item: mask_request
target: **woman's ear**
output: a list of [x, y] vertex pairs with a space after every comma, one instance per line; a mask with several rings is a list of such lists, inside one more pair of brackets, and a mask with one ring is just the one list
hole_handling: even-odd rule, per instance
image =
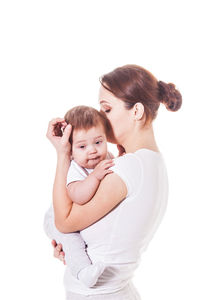
[[144, 107], [142, 103], [138, 102], [134, 105], [133, 110], [134, 120], [141, 120], [143, 118], [144, 114]]

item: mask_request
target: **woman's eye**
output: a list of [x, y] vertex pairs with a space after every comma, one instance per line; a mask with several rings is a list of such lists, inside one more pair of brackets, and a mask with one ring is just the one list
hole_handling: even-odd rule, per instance
[[108, 113], [110, 112], [110, 109], [108, 109], [103, 112]]
[[97, 141], [96, 144], [99, 144], [103, 141]]

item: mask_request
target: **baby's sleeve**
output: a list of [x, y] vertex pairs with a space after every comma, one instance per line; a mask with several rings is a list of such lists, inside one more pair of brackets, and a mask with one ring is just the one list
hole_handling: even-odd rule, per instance
[[84, 172], [80, 166], [78, 166], [78, 164], [72, 160], [70, 166], [69, 171], [68, 169], [67, 180], [66, 185], [70, 184], [71, 183], [76, 181], [80, 181], [85, 179], [87, 175]]

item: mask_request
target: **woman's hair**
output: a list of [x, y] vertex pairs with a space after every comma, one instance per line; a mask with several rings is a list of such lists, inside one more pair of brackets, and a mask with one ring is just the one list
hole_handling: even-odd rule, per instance
[[150, 72], [139, 66], [135, 65], [126, 65], [115, 69], [109, 73], [104, 75], [99, 79], [103, 87], [111, 92], [115, 96], [125, 102], [125, 108], [130, 109], [138, 102], [143, 104], [146, 116], [146, 122], [155, 119], [157, 114], [158, 109], [161, 102], [165, 105], [168, 110], [173, 111], [177, 111], [181, 107], [182, 101], [182, 97], [179, 91], [176, 89], [174, 84], [170, 83], [166, 83], [162, 81], [158, 81]]
[[87, 130], [100, 124], [102, 125], [105, 131], [105, 134], [109, 128], [109, 123], [107, 119], [104, 114], [93, 108], [88, 106], [76, 106], [68, 111], [65, 115], [64, 118], [67, 123], [72, 125], [72, 130], [69, 141], [72, 143], [73, 133], [74, 129], [83, 129]]

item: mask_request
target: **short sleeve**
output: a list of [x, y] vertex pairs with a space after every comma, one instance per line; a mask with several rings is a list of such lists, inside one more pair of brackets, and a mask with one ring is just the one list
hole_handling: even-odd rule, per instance
[[127, 197], [131, 195], [132, 196], [137, 194], [141, 186], [142, 180], [142, 165], [140, 160], [137, 156], [132, 153], [129, 154], [129, 153], [122, 156], [115, 158], [114, 161], [115, 165], [113, 167], [109, 168], [115, 173], [123, 180], [126, 185], [128, 193], [127, 192]]
[[70, 184], [71, 182], [84, 180], [87, 176], [80, 166], [73, 160], [72, 159], [70, 166], [67, 176], [67, 181], [66, 185]]

